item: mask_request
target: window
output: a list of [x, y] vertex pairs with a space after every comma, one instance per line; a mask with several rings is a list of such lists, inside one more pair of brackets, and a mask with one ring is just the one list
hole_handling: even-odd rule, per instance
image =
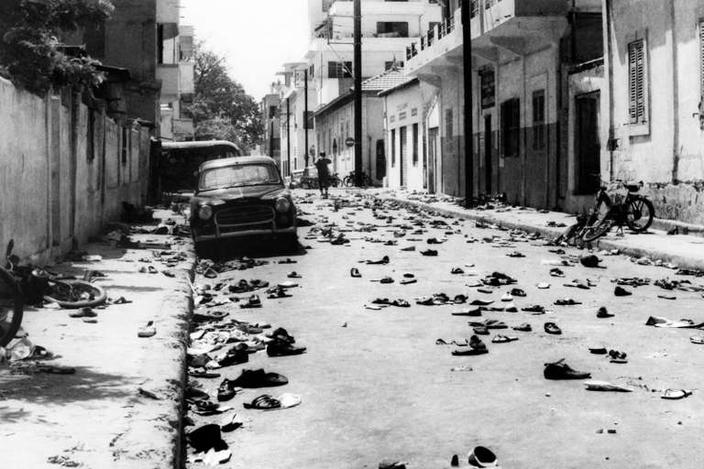
[[535, 150], [541, 150], [545, 148], [546, 143], [545, 110], [545, 90], [538, 90], [533, 92], [532, 97], [532, 114], [533, 118], [532, 137], [532, 148]]
[[276, 106], [269, 106], [269, 118], [272, 119], [276, 118], [278, 113], [278, 107]]
[[377, 35], [381, 37], [409, 37], [409, 26], [408, 22], [377, 22]]
[[396, 163], [396, 131], [397, 130], [393, 129], [391, 131], [390, 138], [391, 162], [391, 166], [394, 167]]
[[445, 125], [446, 133], [445, 137], [448, 138], [452, 138], [453, 136], [453, 111], [452, 109], [448, 109], [445, 113]]
[[418, 146], [419, 142], [419, 126], [416, 122], [412, 127], [412, 140], [413, 138], [412, 145], [413, 145], [412, 152], [412, 160], [413, 166], [417, 166], [419, 157], [419, 150]]
[[505, 157], [515, 157], [519, 156], [520, 150], [520, 100], [516, 98], [505, 101], [501, 106], [501, 132], [503, 155]]
[[308, 111], [306, 112], [308, 113], [304, 112], [304, 129], [314, 129], [314, 112], [312, 111]]
[[479, 72], [480, 77], [481, 97], [481, 109], [493, 108], [495, 104], [495, 73], [493, 69], [484, 69]]
[[429, 22], [428, 30], [431, 31], [433, 31], [436, 27], [439, 28], [441, 27], [441, 23], [439, 22], [431, 22], [433, 21]]
[[399, 61], [393, 60], [395, 61], [386, 61], [385, 64], [385, 69], [386, 71], [391, 70], [394, 66], [395, 65], [397, 69], [400, 69], [404, 67], [404, 63], [403, 61]]
[[479, 11], [479, 1], [477, 0], [472, 0], [470, 6], [470, 17], [472, 18], [476, 17]]
[[129, 147], [128, 136], [129, 130], [124, 127], [120, 129], [122, 134], [121, 137], [122, 142], [121, 149], [121, 160], [123, 165], [126, 165], [128, 160], [128, 155]]
[[345, 78], [352, 78], [352, 62], [328, 62], [328, 78], [334, 79]]
[[632, 42], [628, 46], [629, 74], [629, 108], [630, 124], [636, 125], [640, 124], [644, 124], [648, 122], [648, 87], [644, 39]]
[[314, 64], [311, 64], [309, 68], [309, 78], [314, 78], [315, 67]]

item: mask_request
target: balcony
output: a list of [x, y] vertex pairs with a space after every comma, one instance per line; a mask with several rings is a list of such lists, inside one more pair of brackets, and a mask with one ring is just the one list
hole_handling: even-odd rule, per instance
[[[470, 22], [473, 54], [495, 63], [504, 55], [525, 55], [558, 41], [566, 31], [568, 7], [564, 0], [474, 0], [471, 4]], [[453, 16], [424, 34], [421, 38], [406, 49], [406, 72], [412, 75], [429, 72], [432, 67], [453, 65], [461, 62], [463, 38], [461, 19], [461, 9], [457, 9]]]
[[179, 65], [179, 94], [183, 95], [186, 94], [192, 94], [195, 92], [194, 87], [194, 62], [180, 62]]
[[168, 103], [177, 100], [179, 96], [179, 64], [160, 64], [157, 66], [156, 75], [157, 79], [161, 81], [162, 85], [161, 90], [161, 103]]

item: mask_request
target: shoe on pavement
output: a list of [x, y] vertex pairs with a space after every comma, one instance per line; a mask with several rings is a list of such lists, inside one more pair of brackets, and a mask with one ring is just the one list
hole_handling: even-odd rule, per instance
[[387, 264], [391, 261], [390, 260], [388, 256], [384, 256], [379, 260], [368, 260], [367, 259], [366, 264], [371, 265], [383, 265]]
[[614, 314], [608, 312], [606, 308], [606, 307], [601, 306], [598, 310], [596, 314], [597, 319], [598, 318], [611, 318], [615, 316]]
[[138, 331], [138, 337], [143, 338], [148, 338], [154, 336], [156, 333], [156, 329], [154, 325], [154, 321], [149, 321], [145, 326], [141, 327]]
[[354, 278], [361, 278], [362, 276], [360, 272], [357, 268], [351, 268], [350, 273], [351, 277]]
[[275, 339], [267, 345], [267, 355], [271, 357], [291, 356], [295, 355], [299, 355], [305, 353], [307, 347], [300, 346], [296, 346], [288, 342], [281, 340], [277, 340]]
[[473, 328], [474, 333], [478, 335], [488, 335], [490, 334], [489, 329], [485, 326], [477, 326]]
[[299, 279], [303, 277], [298, 273], [295, 271], [291, 271], [293, 272], [288, 273], [287, 278]]
[[554, 304], [560, 306], [576, 305], [583, 304], [571, 298], [562, 298], [555, 301]]
[[481, 446], [477, 446], [468, 455], [468, 461], [471, 466], [482, 468], [498, 467], [498, 463], [496, 455], [492, 451], [485, 447]]
[[240, 305], [240, 308], [246, 309], [249, 308], [260, 308], [262, 305], [261, 301], [258, 295], [252, 295], [252, 296], [248, 298], [247, 302]]
[[523, 306], [522, 311], [527, 312], [539, 313], [543, 313], [545, 312], [545, 308], [543, 306], [539, 305], [532, 305], [530, 306], [524, 307]]
[[565, 275], [563, 271], [561, 269], [557, 268], [554, 268], [550, 270], [550, 275], [553, 277], [565, 277]]
[[288, 383], [288, 379], [284, 376], [280, 374], [271, 372], [268, 373], [261, 369], [255, 370], [243, 370], [240, 376], [233, 381], [233, 385], [237, 387], [248, 388], [271, 387], [284, 385]]
[[544, 329], [546, 333], [556, 335], [561, 335], [562, 333], [561, 329], [553, 322], [546, 322], [544, 325]]
[[614, 295], [618, 297], [629, 296], [633, 293], [620, 286], [616, 286], [614, 290]]
[[595, 268], [599, 267], [599, 263], [602, 261], [595, 255], [588, 255], [586, 256], [582, 256], [580, 259], [580, 263], [584, 266], [590, 268]]
[[252, 403], [244, 403], [243, 405], [246, 409], [269, 410], [273, 409], [277, 409], [281, 407], [280, 401], [267, 394], [264, 394], [257, 397], [250, 402]]
[[93, 309], [89, 307], [85, 307], [73, 312], [69, 313], [69, 317], [74, 318], [94, 318], [98, 316], [98, 315]]
[[587, 372], [583, 372], [575, 370], [565, 363], [563, 358], [559, 361], [545, 364], [544, 373], [545, 379], [552, 380], [562, 380], [583, 379], [587, 379], [591, 378], [591, 374]]
[[510, 294], [514, 297], [526, 297], [527, 295], [525, 291], [519, 288], [513, 288], [510, 292]]
[[523, 323], [522, 325], [516, 326], [513, 327], [513, 330], [524, 332], [530, 332], [532, 331], [532, 327], [531, 325], [527, 323]]
[[503, 302], [508, 302], [513, 301], [513, 297], [511, 293], [509, 292], [507, 292], [503, 294], [500, 299]]
[[421, 254], [424, 256], [429, 256], [431, 257], [439, 255], [437, 250], [428, 249], [428, 250], [421, 251]]
[[232, 383], [229, 379], [224, 379], [218, 388], [217, 393], [217, 401], [222, 402], [227, 401], [231, 399], [235, 396], [236, 392]]
[[508, 343], [510, 342], [519, 340], [518, 337], [501, 335], [499, 335], [501, 334], [497, 335], [492, 339], [492, 343]]

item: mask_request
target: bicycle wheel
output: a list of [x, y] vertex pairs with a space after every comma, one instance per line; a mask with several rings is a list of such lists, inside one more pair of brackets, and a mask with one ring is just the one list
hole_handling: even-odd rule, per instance
[[102, 287], [80, 280], [73, 280], [69, 281], [55, 281], [51, 284], [49, 293], [43, 298], [47, 301], [59, 304], [62, 308], [75, 309], [100, 305], [106, 301], [107, 297], [106, 293]]
[[603, 219], [596, 224], [588, 227], [584, 231], [582, 235], [582, 239], [586, 242], [591, 242], [605, 235], [611, 229], [612, 225], [612, 221], [608, 219]]
[[354, 179], [350, 176], [346, 176], [343, 180], [343, 185], [346, 187], [352, 187], [356, 184], [354, 184]]
[[626, 218], [626, 222], [630, 229], [636, 232], [644, 232], [650, 227], [653, 221], [654, 213], [654, 207], [651, 201], [642, 196], [632, 196], [628, 204]]
[[24, 303], [21, 290], [12, 274], [0, 266], [0, 347], [4, 347], [14, 338], [20, 327], [22, 320]]

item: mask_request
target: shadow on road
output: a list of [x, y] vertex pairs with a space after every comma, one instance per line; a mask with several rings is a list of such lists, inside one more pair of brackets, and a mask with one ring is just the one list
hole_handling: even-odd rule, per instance
[[216, 243], [212, 243], [204, 246], [197, 252], [200, 259], [207, 258], [219, 262], [223, 262], [244, 257], [255, 258], [265, 258], [286, 256], [290, 257], [306, 255], [306, 251], [300, 243], [289, 240], [258, 238], [250, 238], [246, 239], [240, 239], [220, 240]]
[[[6, 400], [15, 400], [35, 404], [46, 404], [57, 405], [75, 402], [109, 400], [115, 398], [123, 398], [135, 393], [135, 380], [129, 377], [99, 372], [87, 367], [77, 367], [74, 375], [60, 375], [43, 373], [19, 374], [11, 374], [9, 370], [0, 372], [0, 386], [2, 398]], [[6, 409], [0, 408], [0, 421], [4, 421]]]

